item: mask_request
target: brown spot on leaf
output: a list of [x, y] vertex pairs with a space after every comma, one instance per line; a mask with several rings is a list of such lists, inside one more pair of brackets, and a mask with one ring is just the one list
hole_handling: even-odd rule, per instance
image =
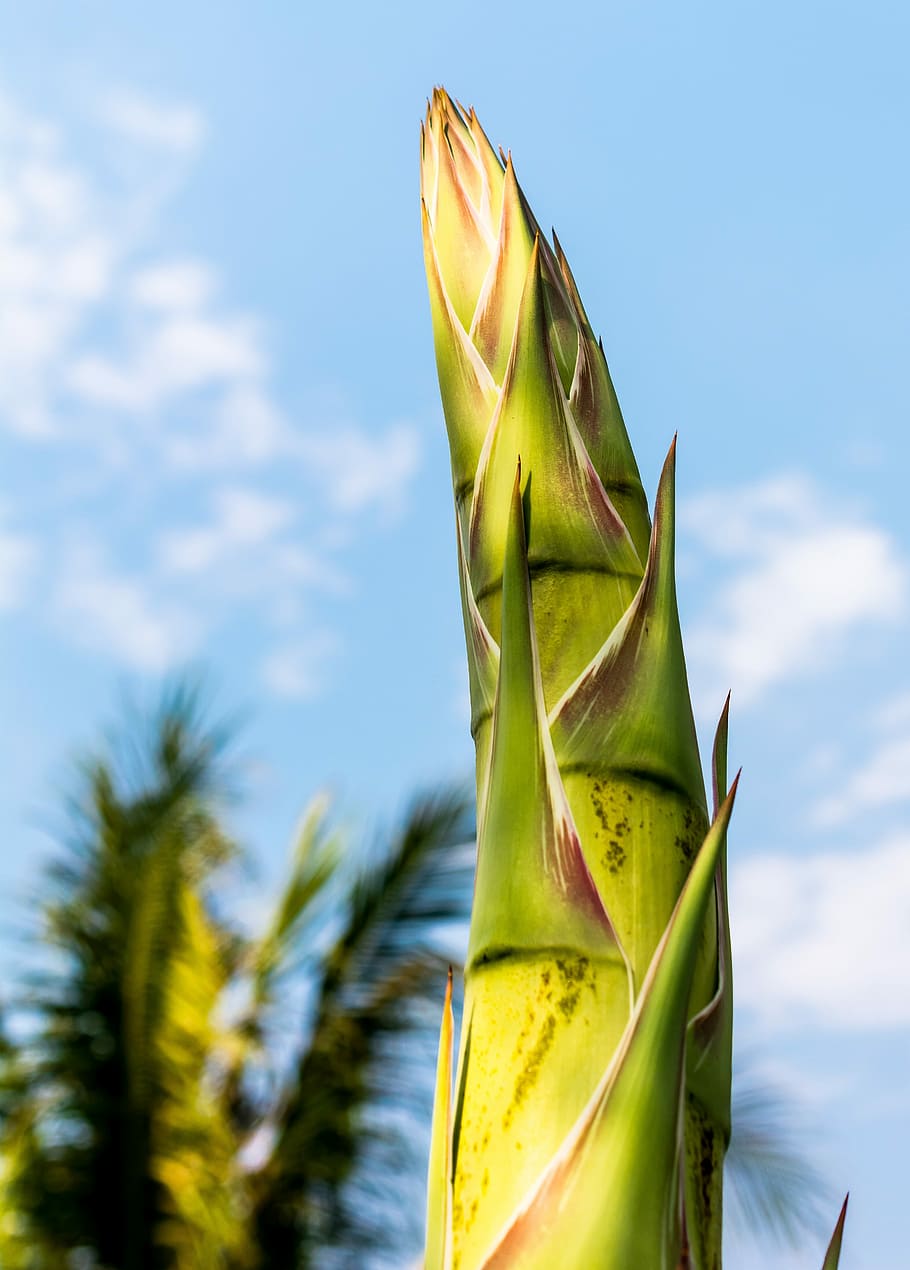
[[550, 1013], [535, 1044], [528, 1056], [524, 1066], [516, 1081], [511, 1102], [503, 1118], [503, 1130], [509, 1130], [515, 1111], [522, 1103], [538, 1079], [543, 1062], [552, 1044], [556, 1027], [556, 1016]]

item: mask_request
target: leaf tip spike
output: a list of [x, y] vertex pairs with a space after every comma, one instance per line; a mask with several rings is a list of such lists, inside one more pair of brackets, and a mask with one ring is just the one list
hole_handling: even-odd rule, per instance
[[846, 1215], [849, 1198], [849, 1191], [845, 1198], [829, 1244], [827, 1248], [822, 1270], [838, 1270]]

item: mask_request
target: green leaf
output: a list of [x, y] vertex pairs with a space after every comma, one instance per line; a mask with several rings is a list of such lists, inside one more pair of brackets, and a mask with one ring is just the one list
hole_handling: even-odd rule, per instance
[[681, 792], [692, 804], [704, 809], [705, 798], [677, 608], [674, 568], [675, 508], [675, 441], [664, 464], [657, 495], [654, 526], [645, 574], [635, 598], [598, 653], [555, 706], [551, 715], [551, 728], [560, 766], [631, 774]]
[[249, 959], [252, 967], [254, 1009], [261, 1010], [271, 1005], [282, 977], [294, 964], [295, 948], [317, 902], [334, 876], [341, 857], [342, 844], [338, 835], [326, 835], [325, 822], [328, 806], [325, 797], [315, 798], [306, 811], [293, 852], [290, 871], [267, 929], [251, 950]]
[[615, 934], [585, 861], [560, 780], [546, 721], [530, 595], [519, 466], [513, 478], [503, 580], [503, 627], [499, 677], [494, 714], [490, 771], [485, 803], [479, 819], [477, 878], [468, 953], [469, 964], [521, 948], [568, 947], [602, 956], [606, 943], [616, 943]]
[[470, 328], [470, 335], [482, 359], [489, 369], [496, 384], [501, 385], [508, 365], [516, 322], [537, 232], [537, 228], [518, 187], [510, 157], [508, 158], [502, 183], [502, 204], [498, 238], [493, 265], [486, 278]]
[[452, 1078], [454, 1023], [452, 1008], [452, 970], [450, 966], [446, 987], [439, 1041], [428, 1174], [426, 1255], [425, 1270], [449, 1270], [451, 1263], [452, 1219]]
[[500, 659], [499, 647], [489, 631], [476, 605], [471, 589], [463, 536], [460, 523], [456, 520], [456, 531], [462, 611], [466, 635], [472, 712], [471, 717], [471, 734], [475, 737], [482, 722], [493, 714]]
[[[661, 475], [646, 573], [633, 601], [600, 650], [551, 711], [550, 732], [569, 801], [600, 890], [631, 963], [637, 988], [644, 976], [707, 827], [707, 813], [677, 611], [674, 572], [674, 444]], [[706, 964], [699, 976], [699, 1008], [714, 991], [715, 968]]]
[[[492, 259], [495, 242], [490, 226], [484, 223], [468, 195], [468, 190], [472, 185], [478, 195], [481, 176], [464, 142], [463, 125], [457, 111], [448, 112], [446, 97], [432, 113], [425, 135], [425, 198], [433, 233], [433, 238], [448, 299], [462, 327], [469, 330], [480, 291]], [[463, 179], [462, 169], [467, 169], [468, 189]]]
[[640, 475], [610, 375], [602, 345], [595, 336], [561, 245], [554, 232], [553, 237], [555, 253], [564, 286], [573, 306], [580, 333], [576, 362], [571, 384], [570, 401], [577, 425], [589, 455], [607, 493], [627, 527], [641, 559], [647, 556], [650, 533], [650, 519]]
[[499, 394], [490, 374], [453, 309], [442, 277], [426, 204], [422, 200], [421, 213], [425, 265], [428, 284], [437, 368], [450, 449], [456, 506], [469, 505], [479, 458]]
[[502, 210], [504, 181], [503, 165], [481, 126], [472, 107], [466, 110], [459, 105], [462, 116], [466, 118], [474, 142], [476, 159], [484, 178], [480, 204], [481, 215], [490, 225], [499, 225]]
[[849, 1193], [845, 1198], [824, 1259], [822, 1270], [838, 1270], [847, 1208], [849, 1197]]
[[[687, 1055], [686, 1153], [686, 1196], [688, 1231], [694, 1262], [702, 1270], [719, 1270], [722, 1259], [722, 1229], [724, 1157], [730, 1138], [730, 1096], [732, 1077], [732, 1034], [733, 1026], [732, 961], [726, 879], [726, 842], [723, 843], [715, 877], [715, 907], [718, 952], [716, 986], [712, 999], [690, 1022]], [[730, 699], [728, 694], [717, 728], [712, 759], [714, 813], [716, 817], [727, 779], [727, 751]]]
[[493, 725], [490, 772], [480, 816], [477, 871], [466, 977], [465, 1016], [455, 1119], [453, 1219], [454, 1263], [475, 1268], [481, 1255], [573, 1124], [602, 1071], [603, 1055], [612, 1051], [629, 1016], [629, 980], [624, 958], [589, 872], [565, 798], [547, 730], [531, 606], [519, 472], [512, 487], [503, 587], [503, 639]]
[[555, 700], [595, 652], [633, 596], [642, 574], [641, 562], [584, 449], [552, 359], [541, 273], [539, 246], [536, 242], [529, 262], [502, 394], [479, 460], [468, 539], [468, 552], [474, 596], [494, 639], [500, 634], [499, 593], [508, 525], [509, 496], [519, 455], [529, 500], [528, 548], [540, 631], [542, 675], [547, 700]]
[[626, 1270], [630, 1267], [675, 1267], [680, 1249], [678, 1178], [687, 1003], [717, 864], [735, 796], [735, 782], [701, 848], [650, 967], [626, 1033], [582, 1115], [534, 1189], [511, 1220], [501, 1238], [482, 1263], [484, 1270], [587, 1270]]
[[478, 806], [483, 806], [489, 772], [490, 750], [490, 736], [500, 661], [500, 651], [482, 618], [472, 595], [460, 519], [456, 516], [456, 530], [462, 612], [466, 639], [471, 709], [471, 732], [476, 748], [476, 777]]

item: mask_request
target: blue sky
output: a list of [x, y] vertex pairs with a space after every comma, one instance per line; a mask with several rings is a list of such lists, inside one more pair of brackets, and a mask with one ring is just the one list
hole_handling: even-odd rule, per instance
[[[387, 822], [418, 786], [471, 771], [447, 452], [437, 395], [419, 238], [416, 126], [434, 82], [475, 105], [492, 139], [511, 148], [519, 177], [543, 225], [554, 222], [604, 343], [648, 491], [675, 430], [679, 430], [680, 588], [697, 716], [707, 735], [729, 686], [733, 689], [732, 761], [745, 767], [730, 850], [739, 1043], [797, 1098], [834, 1191], [852, 1190], [844, 1270], [882, 1270], [902, 1264], [910, 1069], [910, 567], [906, 369], [910, 316], [910, 184], [906, 161], [908, 11], [897, 4], [578, 4], [566, 11], [505, 4], [474, 18], [463, 6], [178, 6], [54, 5], [1, 5], [0, 109], [0, 599], [4, 646], [0, 890], [15, 898], [35, 883], [73, 755], [116, 717], [125, 691], [150, 698], [163, 674], [203, 666], [222, 709], [248, 711], [249, 797], [238, 823], [268, 882], [277, 876], [298, 814], [313, 790], [329, 783], [353, 819]], [[781, 1267], [818, 1265], [812, 1245]], [[750, 1253], [734, 1245], [730, 1264], [751, 1267]]]

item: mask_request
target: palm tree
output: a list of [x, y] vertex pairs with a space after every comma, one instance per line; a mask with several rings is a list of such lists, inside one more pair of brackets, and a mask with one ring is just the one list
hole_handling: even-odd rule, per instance
[[0, 1260], [15, 1270], [44, 1270], [76, 1264], [120, 1270], [249, 1270], [257, 1266], [310, 1266], [318, 1254], [353, 1259], [381, 1225], [388, 1248], [418, 1233], [395, 1220], [397, 1205], [368, 1194], [367, 1159], [390, 1161], [419, 1191], [423, 1137], [418, 1129], [431, 1100], [428, 1055], [446, 966], [440, 940], [455, 920], [465, 920], [472, 867], [467, 799], [455, 792], [416, 801], [399, 832], [357, 868], [318, 804], [305, 819], [287, 880], [264, 932], [251, 937], [225, 916], [225, 891], [239, 850], [223, 827], [231, 781], [224, 730], [205, 725], [196, 695], [179, 688], [167, 694], [150, 732], [146, 725], [109, 755], [84, 764], [69, 843], [49, 873], [50, 898], [41, 905], [41, 963], [17, 1006], [26, 1040], [0, 1052], [0, 1179], [6, 1216], [0, 1224]]
[[239, 1254], [245, 1237], [233, 1144], [219, 1114], [216, 1092], [209, 1087], [209, 1055], [214, 1041], [215, 1005], [233, 972], [238, 938], [210, 901], [210, 885], [237, 850], [221, 828], [223, 737], [200, 726], [194, 696], [180, 688], [166, 696], [147, 747], [135, 736], [122, 739], [115, 760], [105, 757], [84, 763], [77, 797], [72, 801], [70, 842], [49, 872], [50, 897], [42, 904], [42, 968], [28, 986], [32, 1033], [22, 1056], [37, 1147], [28, 1177], [38, 1180], [39, 1202], [26, 1208], [33, 1234], [54, 1249], [91, 1256], [94, 1264], [128, 1270], [186, 1265], [180, 1210], [194, 1210], [194, 1237], [213, 1238]]

